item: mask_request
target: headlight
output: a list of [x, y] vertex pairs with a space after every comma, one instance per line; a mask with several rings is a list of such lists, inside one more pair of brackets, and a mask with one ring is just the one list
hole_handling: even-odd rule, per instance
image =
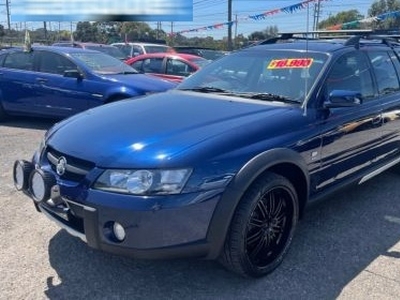
[[158, 170], [106, 170], [97, 180], [94, 186], [95, 189], [111, 191], [130, 194], [139, 195], [175, 194], [180, 193], [190, 175], [191, 171], [190, 169], [180, 169]]

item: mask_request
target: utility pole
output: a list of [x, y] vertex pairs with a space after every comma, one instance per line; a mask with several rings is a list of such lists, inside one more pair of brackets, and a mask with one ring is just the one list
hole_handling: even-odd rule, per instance
[[170, 34], [171, 42], [171, 46], [174, 46], [174, 31], [173, 27], [174, 25], [172, 20], [171, 23]]
[[236, 50], [237, 44], [237, 31], [238, 23], [237, 14], [235, 14], [235, 23], [234, 38], [234, 44]]
[[232, 23], [231, 25], [232, 19], [232, 0], [228, 0], [228, 49], [229, 51], [233, 50], [232, 47]]
[[321, 10], [321, 1], [316, 1], [318, 2], [314, 4], [314, 16], [313, 29], [315, 32], [318, 28], [319, 19]]
[[6, 6], [7, 22], [7, 27], [9, 31], [11, 29], [10, 18], [10, 11], [9, 4], [9, 0], [6, 0]]
[[43, 22], [44, 30], [44, 39], [46, 43], [47, 44], [48, 44], [47, 37], [47, 25], [46, 21]]

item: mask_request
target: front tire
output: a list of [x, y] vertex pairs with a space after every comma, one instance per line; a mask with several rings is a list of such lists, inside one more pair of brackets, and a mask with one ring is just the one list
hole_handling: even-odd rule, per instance
[[291, 182], [282, 176], [272, 173], [267, 173], [255, 181], [245, 193], [240, 201], [233, 217], [225, 243], [223, 251], [220, 257], [220, 261], [227, 269], [246, 277], [261, 277], [271, 272], [279, 266], [288, 250], [291, 243], [298, 220], [299, 214], [299, 209], [297, 193]]

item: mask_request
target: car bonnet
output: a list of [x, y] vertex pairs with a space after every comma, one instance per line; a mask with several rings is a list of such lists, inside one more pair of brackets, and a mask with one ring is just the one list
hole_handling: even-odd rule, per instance
[[259, 101], [244, 101], [240, 98], [178, 91], [171, 91], [133, 99], [124, 100], [95, 108], [74, 116], [54, 126], [48, 133], [47, 144], [59, 152], [95, 163], [99, 167], [129, 168], [142, 167], [177, 166], [188, 162], [182, 160], [188, 152], [195, 155], [201, 155], [205, 145], [211, 141], [215, 151], [226, 151], [225, 147], [236, 147], [228, 143], [235, 143], [237, 148], [240, 143], [248, 144], [250, 138], [259, 138], [259, 131], [265, 132], [265, 124], [271, 124], [271, 132], [278, 134], [276, 128], [278, 124], [272, 120], [275, 115], [279, 120], [292, 110], [291, 106], [282, 104], [272, 105], [265, 104]]

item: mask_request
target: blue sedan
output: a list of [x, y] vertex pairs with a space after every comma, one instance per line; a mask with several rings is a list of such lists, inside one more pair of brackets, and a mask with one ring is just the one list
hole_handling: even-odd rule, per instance
[[0, 53], [0, 121], [10, 115], [19, 115], [58, 118], [64, 118], [93, 107], [123, 99], [145, 95], [151, 93], [164, 91], [173, 88], [175, 84], [146, 75], [141, 74], [131, 67], [109, 55], [100, 52], [77, 48], [57, 47], [33, 47], [32, 51], [24, 51], [21, 47]]

